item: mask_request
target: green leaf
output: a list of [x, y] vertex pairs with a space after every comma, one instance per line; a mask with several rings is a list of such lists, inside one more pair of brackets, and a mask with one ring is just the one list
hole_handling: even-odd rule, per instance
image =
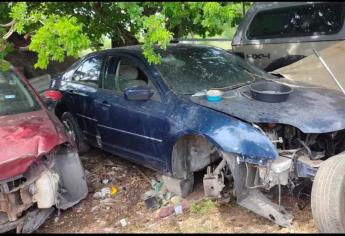
[[26, 25], [27, 21], [27, 6], [26, 2], [17, 2], [19, 3], [15, 3], [13, 7], [11, 9], [10, 15], [12, 19], [16, 21], [15, 27], [15, 31], [19, 33], [20, 34], [24, 32], [24, 26]]
[[77, 18], [73, 17], [51, 15], [43, 22], [43, 26], [37, 30], [35, 34], [32, 37], [29, 47], [31, 51], [37, 52], [38, 56], [38, 60], [34, 67], [43, 69], [47, 67], [49, 61], [57, 61], [62, 62], [66, 56], [70, 56], [77, 57], [80, 51], [89, 47], [90, 45], [90, 41], [87, 36], [82, 32], [83, 25], [77, 21]]
[[141, 36], [139, 34], [137, 39], [143, 43], [143, 54], [147, 59], [149, 63], [158, 64], [160, 63], [160, 54], [154, 53], [154, 45], [158, 44], [157, 45], [164, 50], [172, 39], [172, 33], [168, 31], [165, 27], [164, 16], [156, 14], [158, 15], [153, 15], [144, 18], [143, 24], [143, 28], [144, 32]]

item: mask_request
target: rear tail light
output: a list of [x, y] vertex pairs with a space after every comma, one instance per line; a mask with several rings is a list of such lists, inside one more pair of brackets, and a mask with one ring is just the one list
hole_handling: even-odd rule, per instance
[[43, 93], [43, 94], [46, 99], [50, 99], [54, 101], [54, 102], [59, 101], [62, 97], [62, 93], [60, 91], [54, 90], [48, 90]]

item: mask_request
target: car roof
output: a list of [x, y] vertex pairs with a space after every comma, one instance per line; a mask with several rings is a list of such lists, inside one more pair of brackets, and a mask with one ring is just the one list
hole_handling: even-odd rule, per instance
[[254, 8], [252, 9], [258, 9], [263, 10], [267, 8], [267, 9], [276, 8], [282, 8], [295, 6], [311, 4], [320, 3], [324, 3], [322, 2], [300, 2], [296, 1], [298, 2], [255, 2], [252, 7]]
[[[110, 53], [123, 52], [138, 56], [143, 56], [142, 51], [142, 45], [134, 45], [130, 46], [126, 46], [109, 49], [102, 50], [90, 53], [91, 54], [86, 55], [86, 57], [87, 57], [104, 53]], [[167, 49], [182, 48], [217, 48], [212, 46], [206, 45], [201, 45], [176, 43], [172, 43], [167, 45]], [[153, 46], [158, 49], [158, 47], [157, 45]]]

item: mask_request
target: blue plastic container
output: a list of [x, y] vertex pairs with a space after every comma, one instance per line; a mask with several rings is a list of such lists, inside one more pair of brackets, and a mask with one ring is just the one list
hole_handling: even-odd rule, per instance
[[222, 100], [222, 95], [221, 91], [217, 90], [209, 90], [208, 92], [207, 90], [206, 97], [207, 95], [207, 100], [210, 102], [218, 102]]

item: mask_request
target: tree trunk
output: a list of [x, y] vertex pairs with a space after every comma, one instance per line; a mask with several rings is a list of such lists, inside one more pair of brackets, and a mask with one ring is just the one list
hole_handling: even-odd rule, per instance
[[120, 37], [118, 34], [111, 37], [111, 47], [114, 48], [124, 46], [137, 45], [138, 43], [138, 41], [130, 32], [123, 30], [120, 35]]

